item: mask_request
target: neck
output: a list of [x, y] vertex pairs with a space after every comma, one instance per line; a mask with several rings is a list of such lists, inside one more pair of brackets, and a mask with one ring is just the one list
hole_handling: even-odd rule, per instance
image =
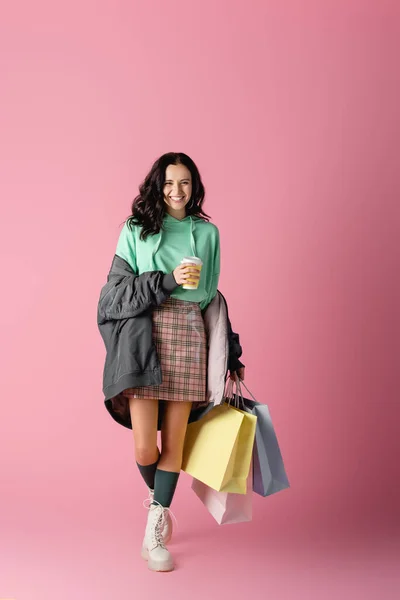
[[186, 213], [185, 209], [182, 210], [184, 211], [179, 211], [167, 210], [167, 213], [174, 218], [178, 220], [182, 220], [183, 219], [187, 216]]

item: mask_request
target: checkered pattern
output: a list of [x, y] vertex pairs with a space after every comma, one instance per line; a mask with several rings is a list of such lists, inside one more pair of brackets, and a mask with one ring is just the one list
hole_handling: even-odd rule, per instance
[[197, 303], [169, 297], [163, 304], [152, 311], [153, 331], [153, 338], [161, 365], [162, 373], [162, 384], [157, 386], [143, 386], [124, 390], [123, 395], [127, 397], [132, 396], [138, 398], [155, 398], [168, 401], [190, 401], [196, 404], [193, 408], [207, 405], [206, 394], [207, 342], [203, 319], [200, 307]]

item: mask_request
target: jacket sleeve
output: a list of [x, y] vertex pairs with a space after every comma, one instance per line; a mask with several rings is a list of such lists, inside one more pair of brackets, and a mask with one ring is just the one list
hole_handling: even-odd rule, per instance
[[242, 347], [240, 343], [239, 334], [233, 331], [229, 315], [228, 305], [226, 299], [219, 289], [218, 292], [223, 300], [225, 304], [226, 309], [227, 325], [228, 347], [228, 370], [233, 372], [238, 370], [240, 368], [245, 366], [239, 359], [242, 354]]
[[246, 366], [238, 359], [242, 354], [242, 348], [240, 344], [239, 335], [238, 333], [233, 332], [232, 328], [231, 323], [228, 316], [227, 320], [228, 326], [228, 343], [229, 347], [228, 366], [228, 371], [236, 371], [240, 368]]
[[165, 300], [177, 286], [173, 273], [165, 274], [161, 271], [153, 271], [145, 272], [140, 275], [135, 275], [129, 263], [119, 256], [115, 254], [106, 283], [101, 290], [98, 306], [98, 323], [100, 324], [106, 321], [124, 319], [134, 317], [147, 310], [162, 304]]

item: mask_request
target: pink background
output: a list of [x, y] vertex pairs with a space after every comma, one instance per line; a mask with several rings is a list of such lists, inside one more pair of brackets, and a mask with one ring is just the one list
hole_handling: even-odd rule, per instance
[[[399, 177], [399, 4], [394, 0], [302, 0], [245, 2], [176, 0], [38, 2], [4, 3], [0, 24], [1, 64], [1, 213], [2, 331], [0, 597], [21, 600], [109, 599], [210, 597], [296, 599], [398, 597], [399, 515], [399, 287], [398, 283]], [[190, 490], [190, 478], [183, 473], [173, 506], [179, 525], [171, 548], [178, 566], [170, 575], [151, 574], [139, 555], [146, 514], [141, 502], [147, 495], [134, 461], [132, 434], [112, 421], [102, 403], [101, 380], [105, 352], [96, 324], [97, 299], [111, 263], [119, 231], [142, 179], [158, 155], [171, 150], [187, 152], [197, 162], [207, 190], [205, 208], [221, 231], [222, 270], [220, 288], [228, 300], [234, 330], [240, 332], [247, 383], [255, 396], [270, 406], [292, 488], [265, 500], [255, 495], [253, 523], [218, 527]]]

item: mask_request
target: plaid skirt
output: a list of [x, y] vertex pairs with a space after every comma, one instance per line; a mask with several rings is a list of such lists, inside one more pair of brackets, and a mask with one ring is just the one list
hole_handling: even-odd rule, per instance
[[152, 398], [168, 401], [189, 401], [193, 403], [192, 410], [208, 404], [206, 396], [207, 342], [206, 333], [200, 307], [198, 303], [177, 299], [170, 296], [162, 304], [152, 310], [152, 334], [161, 366], [162, 376], [162, 384], [153, 386], [144, 386], [126, 389], [121, 393], [127, 398], [131, 397], [140, 398]]

